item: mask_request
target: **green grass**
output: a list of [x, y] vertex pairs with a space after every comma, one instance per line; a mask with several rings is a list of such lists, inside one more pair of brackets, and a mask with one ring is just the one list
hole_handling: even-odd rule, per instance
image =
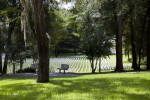
[[103, 74], [87, 75], [83, 76], [65, 77], [52, 77], [50, 78], [50, 82], [48, 83], [37, 84], [35, 78], [5, 78], [0, 77], [0, 100], [78, 100], [76, 99], [85, 100], [98, 100], [102, 99], [109, 100], [149, 100], [150, 98], [150, 73], [116, 73], [114, 74]]

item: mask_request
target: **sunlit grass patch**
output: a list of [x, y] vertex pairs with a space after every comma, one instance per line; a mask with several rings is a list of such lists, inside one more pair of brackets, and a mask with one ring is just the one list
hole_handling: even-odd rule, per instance
[[51, 100], [78, 100], [76, 99], [85, 100], [95, 100], [104, 99], [108, 100], [112, 99], [117, 100], [123, 99], [128, 100], [149, 100], [150, 98], [150, 77], [150, 73], [118, 73], [114, 74], [102, 74], [92, 75], [76, 76], [70, 77], [72, 76], [66, 77], [50, 77], [50, 82], [48, 83], [42, 84], [44, 83], [37, 84], [35, 78], [5, 78], [0, 77], [0, 100]]

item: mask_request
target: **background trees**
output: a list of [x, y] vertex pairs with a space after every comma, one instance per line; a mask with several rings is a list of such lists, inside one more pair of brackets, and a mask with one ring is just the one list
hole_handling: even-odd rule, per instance
[[150, 70], [150, 1], [148, 0], [148, 4], [147, 2], [148, 6], [147, 8], [148, 12], [148, 26], [147, 29], [148, 27], [147, 36], [147, 69]]
[[[48, 66], [49, 51], [57, 56], [58, 56], [58, 52], [71, 51], [75, 54], [79, 51], [84, 54], [86, 54], [91, 61], [92, 69], [93, 74], [95, 71], [92, 60], [96, 59], [97, 60], [101, 57], [105, 57], [109, 55], [109, 52], [113, 42], [111, 41], [116, 41], [115, 48], [116, 46], [116, 71], [123, 71], [122, 54], [132, 55], [132, 66], [134, 70], [139, 70], [142, 68], [141, 65], [147, 65], [147, 69], [149, 69], [149, 43], [149, 0], [118, 0], [63, 0], [61, 3], [56, 0], [41, 0], [37, 1], [27, 0], [21, 0], [21, 2], [18, 0], [0, 0], [0, 28], [1, 32], [0, 37], [0, 41], [2, 41], [0, 44], [0, 57], [5, 45], [4, 51], [6, 56], [4, 62], [3, 73], [7, 73], [7, 63], [10, 58], [8, 53], [9, 51], [9, 47], [12, 46], [17, 45], [18, 41], [22, 46], [22, 53], [27, 51], [33, 54], [33, 58], [37, 58], [39, 52], [39, 65], [42, 66], [43, 64], [47, 67], [39, 67], [41, 73], [47, 72], [43, 76], [46, 81], [48, 81], [48, 77], [46, 78], [48, 74], [47, 68]], [[63, 9], [59, 4], [65, 4], [65, 2], [72, 2], [73, 6], [67, 9]], [[48, 50], [49, 43], [47, 39], [48, 34], [50, 36], [51, 50]], [[2, 61], [0, 58], [0, 72], [2, 72]], [[24, 31], [24, 37], [25, 43], [23, 40], [22, 31]], [[20, 61], [20, 66], [23, 63], [22, 58]], [[38, 80], [42, 80], [42, 75]], [[22, 23], [20, 23], [20, 19], [22, 19]], [[6, 34], [2, 34], [7, 30]], [[21, 17], [21, 12], [23, 12]]]
[[[1, 21], [2, 25], [5, 25], [5, 26], [8, 30], [7, 41], [6, 45], [7, 43], [6, 49], [7, 49], [6, 51], [4, 63], [3, 69], [3, 73], [6, 74], [7, 70], [8, 56], [8, 49], [11, 43], [11, 38], [13, 31], [15, 27], [15, 25], [17, 21], [20, 14], [19, 7], [19, 2], [16, 0], [11, 1], [13, 0], [11, 0], [7, 0], [9, 1], [1, 1], [1, 4], [3, 4], [1, 7], [2, 11], [1, 9], [0, 16], [2, 20]], [[7, 23], [8, 26], [6, 26]]]

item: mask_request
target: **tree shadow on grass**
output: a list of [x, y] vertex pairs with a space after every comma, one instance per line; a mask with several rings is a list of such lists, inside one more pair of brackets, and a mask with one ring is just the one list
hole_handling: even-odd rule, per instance
[[69, 99], [86, 99], [90, 100], [108, 99], [118, 99], [141, 100], [146, 100], [150, 99], [149, 94], [150, 96], [150, 80], [145, 79], [141, 78], [106, 78], [94, 78], [92, 79], [76, 77], [67, 77], [63, 78], [59, 77], [52, 77], [51, 79], [50, 77], [50, 82], [45, 84], [37, 84], [32, 82], [26, 83], [13, 83], [8, 85], [4, 85], [1, 87], [0, 88], [0, 98], [1, 100], [6, 99], [11, 100], [15, 99], [24, 100], [51, 99], [51, 100], [56, 99], [62, 100]]
[[135, 100], [146, 100], [150, 99], [150, 97], [147, 95], [150, 95], [150, 92], [144, 93], [146, 91], [150, 91], [150, 85], [149, 87], [150, 81], [150, 80], [143, 79], [137, 78], [122, 78], [124, 79], [118, 78], [110, 78], [106, 79], [102, 78], [103, 79], [81, 79], [72, 81], [66, 80], [54, 80], [49, 83], [53, 84], [58, 85], [62, 88], [59, 88], [56, 90], [58, 94], [64, 94], [69, 92], [70, 93], [77, 93], [81, 94], [83, 93], [91, 95], [91, 99], [106, 99], [108, 96], [108, 99], [116, 98], [121, 99], [127, 99], [127, 98], [131, 100], [131, 99]]

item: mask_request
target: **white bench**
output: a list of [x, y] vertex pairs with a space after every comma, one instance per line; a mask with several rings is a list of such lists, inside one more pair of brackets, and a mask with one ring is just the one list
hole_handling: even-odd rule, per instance
[[61, 68], [57, 68], [59, 71], [60, 74], [62, 69], [63, 71], [64, 69], [64, 73], [65, 75], [65, 70], [68, 70], [69, 69], [69, 65], [65, 64], [61, 64]]

